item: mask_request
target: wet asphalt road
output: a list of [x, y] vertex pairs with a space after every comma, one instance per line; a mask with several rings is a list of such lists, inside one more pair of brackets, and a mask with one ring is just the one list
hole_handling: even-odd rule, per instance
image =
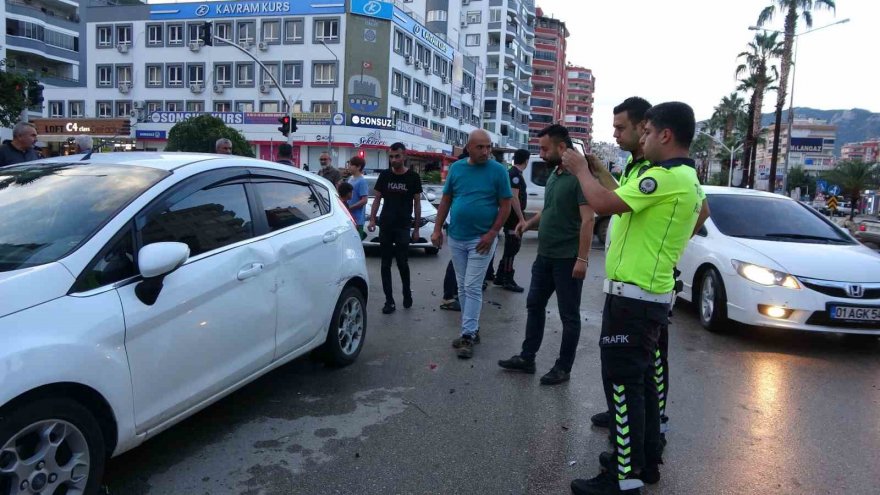
[[[335, 371], [305, 357], [264, 377], [127, 454], [110, 461], [105, 479], [110, 494], [250, 494], [566, 494], [570, 480], [598, 473], [597, 454], [607, 448], [604, 431], [591, 428], [588, 417], [603, 407], [597, 343], [602, 299], [603, 252], [594, 250], [583, 298], [584, 327], [571, 382], [555, 387], [540, 386], [537, 379], [551, 367], [558, 351], [560, 324], [552, 299], [536, 376], [500, 371], [495, 362], [517, 352], [524, 333], [525, 296], [490, 287], [486, 293], [480, 343], [471, 361], [457, 360], [449, 343], [457, 334], [458, 314], [437, 309], [448, 252], [443, 249], [438, 257], [412, 254], [415, 306], [388, 316], [381, 314], [381, 285], [376, 254], [369, 258], [372, 279], [367, 342], [357, 363]], [[644, 491], [649, 494], [880, 494], [880, 344], [836, 336], [745, 328], [721, 337], [703, 331], [691, 307], [678, 305], [671, 329], [670, 433], [660, 483]], [[518, 281], [525, 287], [538, 240], [531, 234], [518, 257]]]

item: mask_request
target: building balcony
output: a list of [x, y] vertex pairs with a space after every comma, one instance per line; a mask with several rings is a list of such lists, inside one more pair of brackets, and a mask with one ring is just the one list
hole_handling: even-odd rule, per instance
[[[26, 2], [22, 0], [6, 0], [6, 11], [10, 13], [23, 15], [30, 18], [44, 21], [47, 25], [52, 25], [74, 31], [79, 31], [80, 25], [80, 17], [75, 11], [75, 7], [67, 7], [72, 11], [66, 12], [60, 8], [56, 10], [50, 7], [38, 7]], [[59, 3], [59, 7], [64, 6]]]
[[37, 69], [31, 68], [15, 67], [11, 67], [6, 70], [11, 73], [20, 74], [46, 84], [59, 87], [74, 87], [85, 86], [85, 84], [81, 84], [78, 80], [51, 73], [47, 73]]
[[484, 90], [484, 97], [487, 98], [497, 98], [499, 93], [497, 88], [493, 89], [488, 89], [488, 88]]
[[496, 53], [500, 51], [501, 47], [500, 43], [494, 43], [487, 45], [487, 52], [490, 53]]
[[525, 79], [527, 79], [532, 76], [533, 72], [532, 67], [531, 69], [531, 64], [526, 64], [521, 62], [519, 67], [520, 69], [520, 78]]
[[533, 58], [533, 67], [541, 67], [551, 69], [555, 69], [558, 65], [557, 61], [553, 60], [548, 60], [537, 58]]
[[486, 70], [486, 74], [489, 75], [498, 75], [499, 73], [499, 67], [487, 67]]

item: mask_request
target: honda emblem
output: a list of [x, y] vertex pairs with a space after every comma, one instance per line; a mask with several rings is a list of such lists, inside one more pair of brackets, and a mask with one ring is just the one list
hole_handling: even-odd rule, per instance
[[853, 284], [847, 286], [847, 292], [850, 297], [857, 298], [862, 298], [864, 295], [864, 289], [862, 285]]

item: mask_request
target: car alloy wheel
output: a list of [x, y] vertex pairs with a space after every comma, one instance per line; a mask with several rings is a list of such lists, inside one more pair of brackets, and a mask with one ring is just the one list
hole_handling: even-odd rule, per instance
[[321, 350], [326, 362], [333, 366], [345, 366], [354, 362], [362, 349], [367, 327], [367, 316], [365, 308], [365, 298], [361, 291], [355, 287], [349, 286], [344, 289], [335, 308], [326, 340]]
[[699, 289], [698, 309], [701, 323], [703, 327], [712, 332], [722, 332], [726, 330], [728, 326], [726, 311], [726, 292], [721, 277], [714, 268], [710, 268], [703, 273]]

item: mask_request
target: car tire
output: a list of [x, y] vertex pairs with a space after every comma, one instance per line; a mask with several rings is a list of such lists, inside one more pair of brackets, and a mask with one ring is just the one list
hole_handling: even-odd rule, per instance
[[439, 249], [437, 248], [425, 248], [425, 253], [428, 255], [436, 255], [439, 253]]
[[[99, 493], [107, 455], [103, 432], [93, 414], [78, 402], [65, 398], [45, 398], [0, 411], [0, 493], [18, 492], [23, 482], [32, 484], [27, 490], [33, 489], [38, 493], [56, 493], [68, 488], [66, 492], [93, 495]], [[22, 480], [2, 472], [15, 471], [14, 466], [26, 459], [29, 463], [25, 466], [27, 479]], [[69, 472], [64, 471], [66, 467], [71, 467]], [[40, 487], [35, 486], [37, 481], [41, 483]], [[47, 461], [40, 461], [40, 455]]]
[[357, 287], [350, 286], [344, 289], [335, 307], [326, 340], [321, 349], [321, 354], [328, 365], [336, 367], [342, 367], [352, 364], [357, 358], [362, 349], [367, 327], [367, 314], [364, 294]]
[[713, 268], [709, 268], [703, 273], [700, 281], [699, 290], [697, 298], [697, 309], [700, 321], [703, 327], [713, 333], [722, 333], [729, 330], [730, 324], [727, 318], [727, 304], [726, 293], [723, 282], [719, 273]]

